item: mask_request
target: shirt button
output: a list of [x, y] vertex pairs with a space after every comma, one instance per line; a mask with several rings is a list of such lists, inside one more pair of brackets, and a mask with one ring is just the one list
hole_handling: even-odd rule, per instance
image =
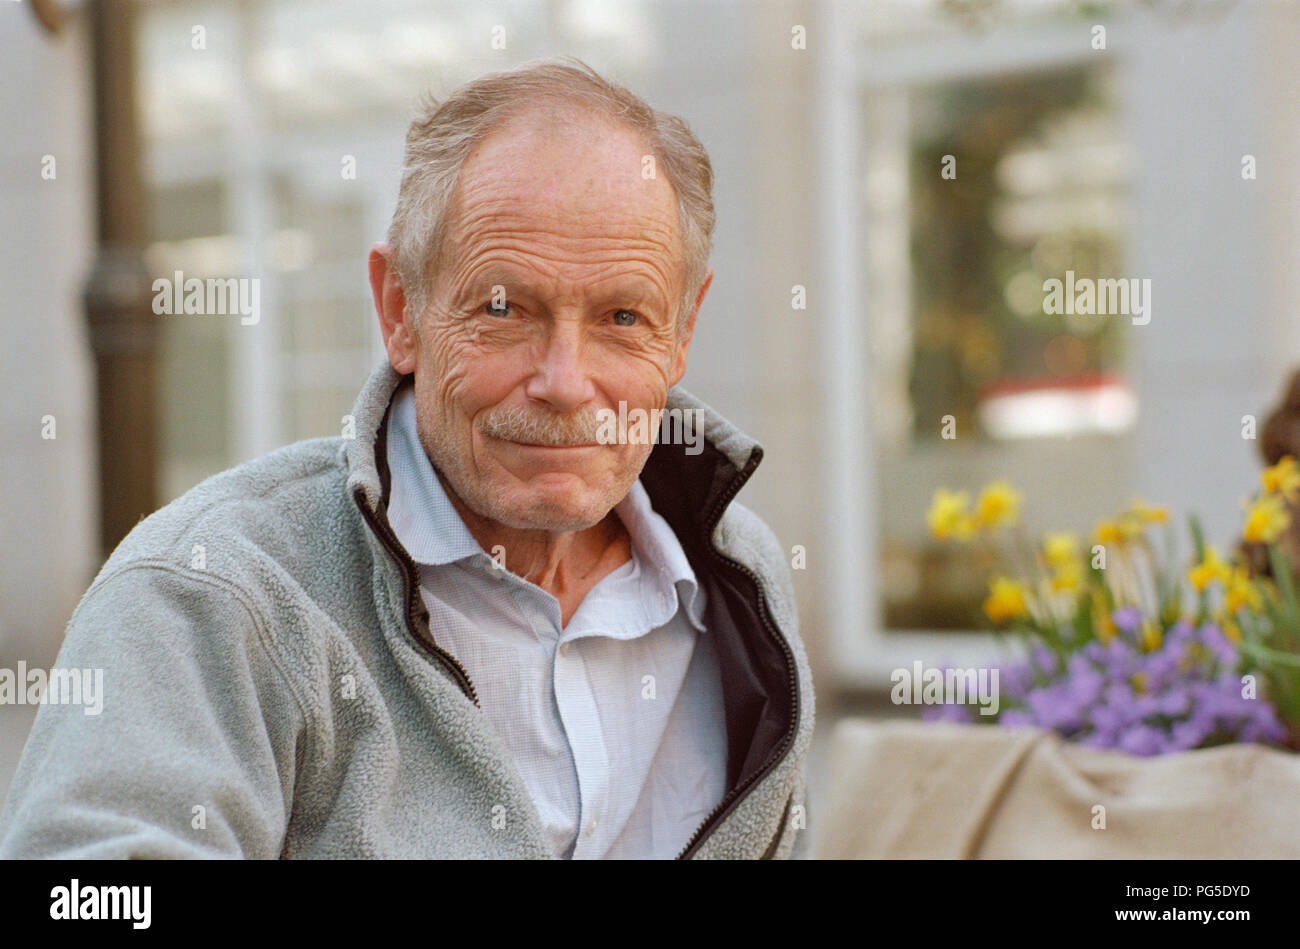
[[588, 824], [585, 830], [584, 835], [589, 838], [594, 834], [597, 824], [596, 820], [593, 818]]
[[564, 642], [559, 646], [559, 650], [562, 656], [568, 656], [569, 652], [569, 642]]

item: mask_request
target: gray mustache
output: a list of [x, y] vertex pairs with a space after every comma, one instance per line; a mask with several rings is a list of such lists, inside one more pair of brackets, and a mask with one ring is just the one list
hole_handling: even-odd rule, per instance
[[490, 411], [479, 423], [480, 431], [490, 437], [512, 441], [551, 446], [566, 446], [598, 443], [597, 434], [600, 422], [594, 409], [581, 409], [569, 414], [542, 413], [516, 405]]

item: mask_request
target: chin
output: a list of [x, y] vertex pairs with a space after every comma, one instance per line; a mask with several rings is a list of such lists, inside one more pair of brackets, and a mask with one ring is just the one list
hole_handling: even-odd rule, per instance
[[510, 528], [564, 532], [585, 530], [599, 524], [626, 495], [632, 484], [610, 484], [608, 475], [577, 477], [571, 474], [550, 473], [533, 479], [490, 487], [481, 493], [491, 519]]
[[471, 483], [467, 493], [461, 495], [466, 504], [480, 516], [505, 527], [520, 530], [573, 531], [586, 529], [599, 523], [614, 505], [604, 503], [607, 492], [596, 490], [577, 479], [563, 478], [521, 482], [510, 476], [485, 478]]
[[607, 516], [613, 505], [594, 501], [581, 502], [576, 500], [565, 501], [538, 497], [516, 501], [497, 500], [490, 517], [499, 523], [512, 528], [564, 532], [584, 530], [594, 526]]

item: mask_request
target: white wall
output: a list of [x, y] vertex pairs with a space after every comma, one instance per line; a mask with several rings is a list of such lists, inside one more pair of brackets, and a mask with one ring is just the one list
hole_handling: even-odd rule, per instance
[[[1296, 162], [1296, 91], [1300, 84], [1300, 8], [1265, 3], [1240, 5], [1211, 23], [1156, 29], [1151, 21], [1137, 21], [1124, 89], [1135, 167], [1130, 275], [1152, 279], [1152, 320], [1130, 334], [1138, 353], [1139, 419], [1134, 460], [1138, 490], [1179, 512], [1198, 511], [1210, 538], [1227, 545], [1237, 536], [1243, 515], [1237, 500], [1258, 490], [1258, 443], [1241, 438], [1241, 416], [1255, 414], [1260, 422], [1279, 396], [1287, 371], [1300, 365], [1299, 315], [1295, 276], [1300, 253], [1300, 166]], [[1241, 180], [1241, 159], [1247, 153], [1257, 157], [1259, 179]]]
[[[46, 667], [52, 662], [72, 610], [97, 568], [97, 493], [92, 365], [79, 292], [92, 259], [94, 194], [87, 50], [78, 26], [58, 38], [48, 37], [38, 26], [27, 4], [0, 3], [0, 112], [5, 133], [0, 136], [0, 302], [0, 375], [4, 387], [0, 407], [0, 480], [6, 495], [0, 506], [0, 538], [6, 550], [0, 560], [0, 666], [12, 668], [18, 660]], [[31, 714], [30, 708], [0, 706], [0, 793], [7, 787]], [[55, 416], [56, 439], [41, 439], [41, 418]], [[41, 179], [42, 157], [54, 155], [55, 179]]]

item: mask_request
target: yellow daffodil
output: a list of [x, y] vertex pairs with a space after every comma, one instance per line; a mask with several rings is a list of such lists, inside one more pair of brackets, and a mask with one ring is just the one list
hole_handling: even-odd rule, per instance
[[1082, 571], [1077, 561], [1068, 561], [1055, 569], [1050, 580], [1050, 588], [1057, 593], [1075, 593], [1081, 589], [1083, 581]]
[[1126, 539], [1126, 535], [1120, 524], [1114, 521], [1101, 521], [1094, 527], [1094, 539], [1101, 544], [1122, 544]]
[[985, 487], [980, 494], [975, 507], [974, 518], [976, 527], [983, 529], [995, 529], [1002, 526], [1014, 525], [1017, 521], [1021, 496], [1005, 481], [998, 481]]
[[1251, 579], [1249, 572], [1243, 567], [1237, 566], [1233, 571], [1226, 585], [1224, 601], [1224, 610], [1231, 615], [1244, 607], [1248, 607], [1252, 612], [1258, 612], [1262, 609], [1263, 601], [1262, 595]]
[[1078, 554], [1078, 540], [1076, 534], [1065, 532], [1050, 534], [1045, 537], [1043, 546], [1045, 558], [1050, 565], [1058, 569], [1076, 562]]
[[1131, 506], [1128, 514], [1142, 524], [1157, 523], [1166, 523], [1169, 517], [1168, 508], [1161, 506], [1154, 506], [1148, 505], [1141, 499], [1136, 499]]
[[1027, 590], [1023, 584], [1005, 577], [999, 577], [992, 581], [990, 595], [984, 602], [983, 607], [986, 614], [994, 623], [999, 625], [1028, 615]]
[[965, 540], [970, 538], [974, 531], [974, 523], [967, 509], [969, 504], [969, 496], [967, 492], [953, 492], [940, 488], [935, 493], [927, 517], [928, 523], [932, 536], [944, 540], [950, 539]]
[[1285, 455], [1274, 465], [1265, 469], [1260, 475], [1265, 494], [1282, 495], [1288, 501], [1294, 503], [1300, 499], [1300, 466], [1294, 456]]
[[1126, 512], [1118, 518], [1117, 525], [1124, 540], [1135, 540], [1144, 534], [1145, 527], [1144, 521], [1130, 512]]
[[1188, 580], [1198, 593], [1204, 592], [1209, 585], [1216, 580], [1226, 584], [1231, 577], [1229, 566], [1221, 560], [1215, 547], [1207, 544], [1204, 549], [1204, 560], [1188, 572]]
[[1240, 626], [1230, 617], [1224, 616], [1220, 621], [1221, 628], [1226, 638], [1234, 644], [1239, 644], [1242, 637]]
[[1143, 623], [1142, 628], [1142, 644], [1149, 651], [1155, 651], [1159, 649], [1162, 643], [1162, 633], [1159, 627], [1153, 623], [1149, 621]]
[[1273, 543], [1290, 524], [1290, 517], [1280, 496], [1266, 493], [1248, 507], [1246, 520], [1242, 533], [1243, 540], [1252, 543]]

